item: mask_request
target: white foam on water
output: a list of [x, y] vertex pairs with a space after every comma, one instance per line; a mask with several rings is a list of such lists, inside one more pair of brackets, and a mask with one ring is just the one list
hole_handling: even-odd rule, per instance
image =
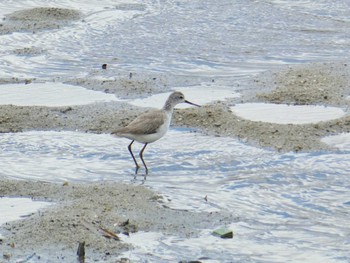
[[334, 135], [325, 137], [321, 139], [321, 141], [331, 146], [340, 149], [338, 150], [350, 151], [350, 133], [341, 133], [343, 134]]
[[4, 105], [9, 104], [23, 106], [59, 106], [82, 105], [99, 102], [120, 101], [115, 95], [86, 89], [82, 87], [55, 82], [45, 82], [45, 83], [17, 84], [8, 84], [0, 85], [0, 104]]
[[[202, 105], [210, 103], [216, 101], [222, 101], [229, 98], [236, 98], [241, 95], [228, 87], [218, 87], [202, 85], [198, 86], [186, 87], [182, 87], [176, 88], [176, 91], [182, 92], [187, 100], [196, 104]], [[163, 107], [164, 103], [168, 97], [172, 93], [170, 92], [153, 95], [146, 98], [132, 100], [128, 102], [129, 104], [142, 107], [150, 107], [159, 108]], [[184, 103], [176, 105], [176, 108], [188, 108], [194, 106]]]
[[253, 121], [259, 121], [271, 123], [286, 124], [300, 124], [315, 123], [323, 121], [327, 121], [339, 118], [345, 116], [345, 112], [341, 108], [310, 105], [292, 105], [280, 104], [258, 103], [246, 103], [242, 104], [238, 104], [232, 107], [231, 108], [232, 112], [238, 116], [242, 118], [247, 119]]
[[22, 219], [26, 216], [32, 213], [34, 213], [40, 209], [47, 207], [47, 206], [51, 204], [47, 202], [33, 201], [32, 199], [28, 198], [15, 198], [1, 197], [0, 200], [0, 225], [11, 221]]

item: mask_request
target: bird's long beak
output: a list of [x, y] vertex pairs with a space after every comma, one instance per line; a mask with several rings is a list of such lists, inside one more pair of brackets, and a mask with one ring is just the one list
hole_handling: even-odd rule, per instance
[[190, 102], [186, 100], [184, 102], [188, 104], [193, 105], [198, 107], [202, 107], [201, 106], [194, 103]]

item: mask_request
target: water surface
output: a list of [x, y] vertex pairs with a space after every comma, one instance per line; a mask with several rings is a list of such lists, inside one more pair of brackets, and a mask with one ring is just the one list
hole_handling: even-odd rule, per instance
[[[72, 132], [29, 132], [13, 134], [4, 134], [0, 135], [1, 147], [0, 157], [2, 169], [0, 174], [7, 177], [55, 182], [73, 181], [78, 182], [89, 182], [103, 180], [109, 180], [144, 185], [164, 195], [168, 206], [180, 209], [189, 209], [195, 211], [229, 211], [238, 217], [238, 221], [229, 226], [235, 233], [234, 238], [229, 241], [211, 237], [210, 230], [203, 231], [199, 238], [186, 239], [152, 234], [155, 240], [131, 253], [133, 258], [161, 261], [168, 256], [173, 260], [183, 257], [188, 259], [205, 256], [218, 261], [233, 259], [240, 261], [265, 259], [261, 262], [281, 262], [283, 258], [288, 258], [292, 261], [307, 261], [312, 256], [324, 262], [345, 262], [349, 259], [350, 229], [348, 222], [350, 208], [349, 187], [349, 169], [350, 151], [345, 151], [334, 153], [288, 153], [282, 154], [250, 146], [231, 138], [206, 136], [196, 132], [172, 130], [162, 139], [150, 145], [145, 152], [145, 158], [151, 172], [145, 181], [142, 168], [138, 177], [134, 178], [134, 164], [127, 150], [128, 140], [106, 135], [83, 134]], [[142, 145], [135, 144], [134, 151], [139, 151]]]

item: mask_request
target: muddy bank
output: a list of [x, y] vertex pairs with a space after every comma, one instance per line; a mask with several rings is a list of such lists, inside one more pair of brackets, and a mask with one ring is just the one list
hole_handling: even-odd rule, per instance
[[24, 106], [4, 105], [0, 106], [0, 132], [18, 132], [30, 130], [66, 130], [86, 132], [105, 133], [109, 133], [117, 127], [125, 125], [140, 113], [141, 109], [130, 109], [129, 105], [118, 103], [97, 103], [95, 104], [80, 106], [52, 107], [44, 107], [38, 106], [28, 107]]
[[175, 123], [178, 125], [197, 127], [211, 135], [228, 136], [238, 138], [247, 143], [258, 146], [277, 150], [281, 152], [292, 151], [298, 152], [303, 151], [332, 150], [329, 146], [320, 141], [321, 137], [346, 132], [350, 132], [350, 117], [348, 116], [338, 119], [332, 121], [322, 122], [315, 124], [291, 125], [293, 124], [276, 124], [261, 122], [255, 122], [243, 119], [232, 114], [228, 108], [223, 106], [218, 105], [195, 110], [189, 110], [175, 115]]
[[[231, 103], [221, 103], [197, 109], [187, 110], [175, 115], [175, 125], [187, 125], [197, 127], [210, 134], [238, 137], [244, 141], [262, 147], [272, 148], [281, 151], [307, 151], [332, 150], [329, 146], [320, 141], [321, 137], [350, 131], [350, 115], [338, 119], [311, 124], [294, 125], [290, 124], [277, 124], [261, 122], [255, 122], [243, 119], [231, 113], [228, 106], [238, 102], [232, 99]], [[250, 86], [240, 99], [238, 103], [255, 102], [284, 103], [294, 105], [313, 105], [336, 106], [347, 111], [350, 105], [350, 101], [348, 97], [350, 93], [350, 69], [346, 63], [324, 63], [294, 66], [289, 66], [281, 70], [272, 72], [264, 72], [249, 82]]]
[[36, 31], [53, 29], [57, 29], [81, 18], [82, 14], [78, 11], [70, 9], [51, 7], [39, 7], [33, 8], [20, 10], [16, 11], [5, 16], [2, 23], [0, 25], [0, 34], [8, 34], [16, 32], [31, 32], [35, 33]]
[[350, 104], [350, 100], [347, 98], [350, 94], [349, 81], [350, 69], [347, 63], [324, 63], [316, 64], [296, 66], [289, 66], [282, 70], [277, 72], [269, 72], [262, 74], [254, 80], [258, 89], [267, 90], [264, 92], [259, 92], [255, 95], [258, 100], [274, 103], [283, 103], [295, 105], [312, 105], [316, 104], [330, 106], [348, 107]]
[[199, 229], [212, 228], [225, 225], [237, 220], [231, 215], [223, 212], [217, 213], [192, 212], [188, 211], [174, 210], [167, 207], [164, 199], [146, 188], [137, 184], [126, 185], [113, 182], [109, 182], [86, 184], [56, 184], [41, 182], [30, 182], [1, 179], [0, 184], [0, 193], [4, 196], [20, 196], [52, 202], [53, 204], [39, 213], [35, 213], [24, 220], [10, 222], [2, 225], [1, 232], [5, 237], [0, 243], [0, 254], [8, 255], [11, 262], [20, 258], [25, 258], [35, 253], [36, 262], [70, 262], [74, 261], [79, 242], [86, 242], [86, 256], [89, 262], [97, 260], [103, 261], [116, 260], [121, 252], [130, 249], [130, 245], [116, 238], [107, 237], [103, 229], [124, 236], [139, 231], [153, 231], [181, 237], [192, 237], [197, 235]]
[[[237, 138], [254, 145], [275, 149], [279, 151], [307, 151], [330, 150], [330, 147], [319, 140], [325, 136], [350, 131], [350, 115], [339, 119], [311, 124], [296, 125], [288, 124], [277, 124], [245, 120], [233, 114], [229, 109], [234, 103], [251, 102], [261, 102], [282, 103], [302, 105], [315, 105], [336, 106], [346, 110], [350, 105], [348, 97], [350, 93], [349, 81], [350, 71], [347, 64], [340, 64], [316, 64], [288, 67], [276, 72], [266, 72], [258, 76], [245, 85], [249, 85], [249, 89], [243, 90], [242, 97], [197, 108], [180, 110], [175, 110], [173, 125], [197, 128], [206, 133]], [[124, 126], [134, 119], [143, 109], [136, 108], [124, 103], [113, 102], [115, 103], [99, 103], [91, 105], [62, 107], [29, 107], [6, 105], [0, 105], [0, 132], [17, 132], [29, 130], [68, 130], [99, 133], [109, 133], [119, 127]], [[69, 83], [83, 86], [87, 88], [111, 93], [124, 98], [131, 98], [140, 97], [140, 94], [151, 94], [171, 89], [166, 85], [168, 80], [156, 77], [147, 76], [143, 79], [130, 79], [122, 78], [113, 80], [89, 79], [72, 79]]]

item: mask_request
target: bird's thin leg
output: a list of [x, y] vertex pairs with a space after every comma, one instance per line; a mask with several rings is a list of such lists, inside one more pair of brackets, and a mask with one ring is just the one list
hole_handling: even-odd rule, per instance
[[146, 164], [143, 158], [143, 153], [145, 149], [148, 144], [149, 143], [145, 143], [144, 147], [141, 149], [143, 150], [141, 150], [139, 155], [141, 159], [146, 171], [146, 176], [148, 173], [148, 169]]
[[135, 173], [136, 175], [140, 167], [137, 162], [133, 154], [132, 149], [131, 147], [134, 141], [133, 139], [132, 142], [129, 144], [128, 149], [131, 155], [136, 166]]

